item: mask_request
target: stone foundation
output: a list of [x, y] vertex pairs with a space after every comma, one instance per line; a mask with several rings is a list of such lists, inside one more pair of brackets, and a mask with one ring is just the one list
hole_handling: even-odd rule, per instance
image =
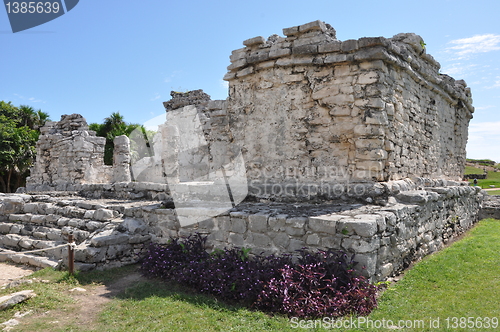
[[[101, 200], [83, 199], [79, 196], [37, 195], [0, 195], [0, 246], [12, 250], [21, 251], [53, 247], [65, 243], [68, 234], [72, 231], [78, 244], [75, 255], [78, 269], [107, 268], [137, 262], [149, 242], [165, 243], [172, 237], [187, 236], [195, 232], [208, 235], [207, 248], [243, 247], [250, 248], [254, 254], [292, 253], [304, 247], [320, 249], [337, 249], [356, 254], [359, 271], [375, 281], [383, 280], [400, 272], [412, 262], [440, 249], [447, 242], [471, 227], [479, 219], [477, 215], [483, 196], [478, 187], [467, 186], [463, 183], [445, 183], [438, 181], [427, 181], [427, 186], [407, 180], [387, 183], [391, 194], [385, 206], [348, 202], [331, 201], [320, 204], [304, 203], [295, 204], [275, 203], [243, 203], [223, 214], [188, 227], [181, 227], [174, 208], [158, 201], [132, 200]], [[56, 266], [63, 263], [67, 251], [63, 247], [44, 254], [53, 260], [45, 264]], [[0, 251], [0, 259], [24, 262], [34, 261], [33, 256], [20, 256]], [[205, 208], [194, 209], [193, 214], [202, 213]]]

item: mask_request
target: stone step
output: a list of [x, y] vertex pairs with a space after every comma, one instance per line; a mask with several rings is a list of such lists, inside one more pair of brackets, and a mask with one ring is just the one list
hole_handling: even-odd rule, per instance
[[57, 257], [61, 256], [61, 252], [64, 248], [51, 249], [67, 243], [67, 241], [62, 240], [50, 240], [44, 239], [31, 235], [9, 234], [4, 235], [0, 235], [0, 248], [3, 248], [7, 250], [22, 251], [31, 251], [36, 250], [47, 249], [47, 251], [42, 251], [36, 254], [41, 255]]
[[[17, 232], [15, 231], [6, 231], [8, 224], [13, 225], [17, 225], [17, 227], [41, 227], [41, 226], [58, 229], [68, 226], [85, 231], [92, 232], [105, 227], [111, 221], [102, 220], [100, 221], [92, 219], [71, 218], [58, 216], [59, 215], [44, 215], [22, 214], [12, 214], [8, 216], [8, 221], [0, 222], [0, 233]], [[114, 223], [118, 223], [121, 219], [113, 219]]]
[[124, 208], [118, 206], [111, 209], [105, 206], [83, 202], [79, 203], [74, 203], [77, 205], [65, 205], [64, 200], [63, 203], [59, 202], [57, 204], [41, 202], [32, 202], [24, 204], [22, 211], [26, 214], [48, 215], [52, 215], [70, 218], [92, 219], [96, 219], [100, 221], [104, 221], [119, 217], [123, 212]]
[[[75, 243], [80, 243], [86, 240], [92, 236], [93, 232], [87, 231], [70, 226], [65, 226], [58, 228], [44, 226], [25, 224], [12, 223], [0, 222], [0, 237], [3, 238], [8, 235], [22, 236], [31, 238], [34, 241], [46, 241], [67, 242], [69, 233], [73, 233]], [[12, 242], [5, 240], [9, 246], [13, 247]], [[0, 240], [0, 246], [2, 243]], [[24, 248], [28, 250], [28, 247]]]
[[0, 262], [8, 261], [13, 262], [17, 264], [27, 264], [32, 266], [44, 268], [47, 267], [58, 268], [60, 265], [60, 260], [57, 260], [41, 256], [32, 255], [32, 254], [15, 253], [3, 251], [0, 251]]

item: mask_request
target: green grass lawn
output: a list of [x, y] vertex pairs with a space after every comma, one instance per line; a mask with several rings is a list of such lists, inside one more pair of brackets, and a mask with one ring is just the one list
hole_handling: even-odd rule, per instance
[[[106, 305], [92, 326], [71, 325], [59, 331], [277, 331], [395, 331], [379, 327], [390, 320], [397, 325], [401, 319], [405, 324], [424, 324], [412, 329], [396, 329], [396, 331], [499, 331], [500, 327], [487, 329], [466, 327], [468, 317], [473, 318], [474, 324], [480, 321], [484, 324], [487, 317], [500, 319], [500, 220], [487, 219], [482, 221], [461, 240], [441, 251], [426, 258], [417, 264], [398, 282], [389, 286], [379, 300], [379, 306], [367, 317], [349, 317], [339, 321], [292, 321], [285, 317], [269, 315], [243, 307], [223, 303], [210, 296], [200, 295], [178, 286], [154, 280], [141, 281], [130, 287]], [[91, 285], [95, 283], [107, 283], [120, 276], [129, 273], [133, 267], [127, 267], [105, 272], [80, 273], [75, 277], [70, 277], [64, 272], [45, 270], [36, 273], [38, 277], [53, 280], [48, 284], [36, 284], [37, 298], [0, 314], [1, 322], [10, 319], [15, 311], [28, 310], [43, 312], [59, 306], [63, 308], [75, 303], [68, 296], [67, 289], [76, 285]], [[17, 331], [46, 331], [38, 322], [31, 322]], [[430, 328], [431, 321], [436, 325], [439, 319], [439, 328]], [[460, 317], [465, 317], [463, 322], [465, 328], [460, 328]], [[34, 289], [32, 284], [21, 289]], [[314, 327], [307, 330], [299, 326]], [[342, 328], [332, 328], [338, 323]], [[366, 327], [369, 321], [373, 327]], [[70, 316], [72, 309], [67, 309]]]
[[465, 166], [465, 174], [483, 174], [484, 172], [484, 170], [483, 169], [470, 166]]
[[[493, 186], [500, 189], [500, 172], [488, 171], [487, 179], [481, 180], [480, 178], [477, 185], [484, 189], [492, 188], [490, 187]], [[468, 166], [466, 166], [465, 174], [483, 174], [484, 172], [482, 169]], [[469, 182], [472, 186], [474, 180], [470, 179]]]

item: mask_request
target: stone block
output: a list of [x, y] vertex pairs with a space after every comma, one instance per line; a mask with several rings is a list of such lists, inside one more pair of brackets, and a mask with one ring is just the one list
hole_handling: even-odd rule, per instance
[[288, 37], [294, 36], [298, 34], [299, 32], [299, 26], [293, 26], [295, 27], [285, 28], [283, 30], [283, 34]]
[[[318, 48], [318, 52], [321, 53], [326, 53], [339, 52], [341, 49], [341, 42], [339, 41], [333, 41], [328, 43], [319, 45]], [[333, 61], [336, 62], [338, 61]]]
[[272, 59], [281, 57], [286, 56], [291, 54], [291, 49], [289, 48], [271, 48], [269, 54], [269, 58]]
[[304, 33], [310, 31], [317, 30], [323, 32], [325, 32], [327, 29], [325, 23], [319, 20], [317, 20], [312, 22], [298, 26], [298, 30], [300, 33]]
[[264, 37], [260, 36], [257, 37], [251, 38], [244, 41], [243, 40], [243, 45], [248, 46], [254, 46], [266, 43]]
[[394, 271], [394, 267], [392, 263], [386, 263], [380, 267], [380, 279], [383, 280], [390, 276], [393, 272]]
[[370, 161], [364, 160], [366, 161], [360, 161], [356, 162], [356, 168], [360, 170], [365, 170], [371, 172], [378, 172], [383, 170], [384, 168], [384, 163], [380, 161]]
[[357, 84], [366, 85], [375, 83], [379, 81], [379, 73], [375, 71], [372, 71], [368, 72], [364, 72], [358, 75]]
[[275, 232], [283, 232], [285, 231], [286, 217], [288, 216], [284, 215], [279, 215], [277, 216], [269, 217], [268, 224], [270, 229]]
[[347, 55], [345, 54], [331, 54], [326, 56], [324, 62], [325, 64], [332, 63], [342, 63], [347, 61]]
[[304, 228], [297, 228], [289, 226], [286, 226], [285, 230], [287, 235], [294, 236], [301, 236], [305, 234], [306, 232]]
[[231, 218], [231, 231], [237, 233], [245, 233], [247, 230], [247, 220], [239, 218]]
[[12, 248], [17, 248], [19, 243], [22, 239], [22, 236], [15, 234], [8, 234], [6, 235], [0, 235], [0, 244], [2, 244], [4, 246]]
[[377, 255], [376, 253], [359, 253], [361, 254], [356, 254], [353, 260], [359, 263], [355, 266], [355, 270], [356, 270], [364, 276], [369, 278], [373, 276], [376, 273]]
[[0, 201], [0, 214], [7, 214], [18, 213], [22, 212], [24, 204], [25, 204], [24, 196], [18, 195], [15, 196], [5, 197]]
[[290, 242], [290, 237], [284, 232], [278, 232], [274, 237], [272, 241], [276, 247], [282, 249], [286, 249], [288, 246]]
[[296, 46], [292, 48], [292, 54], [299, 54], [297, 55], [306, 54], [313, 54], [318, 53], [318, 46], [316, 45], [302, 45], [300, 46]]
[[386, 45], [387, 41], [386, 38], [382, 37], [363, 37], [359, 39], [358, 40], [358, 46], [361, 48], [378, 46], [382, 46]]
[[288, 252], [292, 252], [292, 253], [296, 252], [296, 251], [306, 247], [306, 245], [304, 241], [296, 239], [290, 239], [287, 250]]
[[12, 224], [8, 223], [4, 223], [0, 222], [0, 234], [9, 234]]
[[119, 244], [127, 243], [129, 239], [129, 235], [122, 233], [116, 233], [118, 234], [113, 234], [101, 236], [97, 236], [91, 239], [91, 240], [90, 244], [94, 247], [100, 247]]
[[356, 50], [359, 48], [358, 44], [358, 40], [345, 40], [347, 41], [343, 41], [341, 45], [341, 50], [344, 52], [351, 52]]
[[250, 231], [258, 233], [264, 233], [268, 231], [269, 231], [268, 225], [267, 221], [268, 221], [269, 216], [265, 214], [252, 214], [254, 215], [249, 215], [248, 220], [248, 227]]
[[346, 238], [342, 240], [342, 244], [341, 244], [345, 251], [353, 251], [357, 253], [369, 253], [378, 250], [380, 246], [380, 240], [376, 238], [374, 239], [368, 240], [348, 238]]
[[66, 226], [67, 226], [70, 219], [65, 217], [62, 217], [57, 221], [57, 225], [61, 227]]
[[337, 233], [342, 234], [352, 234], [352, 232], [360, 236], [366, 237], [370, 237], [374, 236], [377, 232], [378, 228], [377, 222], [379, 218], [383, 218], [381, 216], [371, 215], [360, 215], [355, 217], [357, 219], [343, 219], [337, 222]]
[[29, 213], [34, 214], [38, 213], [38, 203], [26, 203], [23, 209], [25, 213]]
[[316, 232], [329, 234], [333, 235], [336, 234], [336, 226], [337, 222], [343, 218], [335, 215], [325, 215], [319, 216], [309, 217], [308, 225], [311, 231]]
[[146, 230], [147, 226], [143, 220], [131, 218], [125, 218], [121, 225], [122, 227], [132, 234], [137, 233], [142, 233]]
[[98, 221], [108, 221], [112, 219], [113, 219], [114, 215], [112, 210], [101, 208], [99, 209], [98, 209], [94, 212], [93, 219], [97, 220]]
[[94, 212], [96, 211], [88, 210], [84, 213], [83, 218], [86, 219], [93, 219], [94, 215]]
[[236, 77], [239, 78], [249, 75], [253, 73], [254, 73], [254, 67], [252, 66], [250, 66], [245, 68], [241, 70], [240, 70], [236, 73]]
[[272, 242], [269, 236], [265, 234], [255, 233], [250, 233], [247, 238], [246, 241], [247, 245], [252, 245], [259, 249], [268, 248], [271, 246]]
[[286, 221], [286, 225], [288, 225], [292, 227], [293, 228], [304, 229], [308, 221], [308, 218], [306, 217], [293, 217], [291, 218], [287, 218]]
[[25, 301], [36, 296], [36, 295], [33, 290], [25, 290], [17, 292], [11, 294], [0, 297], [0, 311], [8, 309], [16, 305], [17, 304]]
[[311, 234], [307, 236], [306, 240], [306, 244], [310, 246], [315, 246], [319, 245], [321, 239], [320, 238], [318, 234]]

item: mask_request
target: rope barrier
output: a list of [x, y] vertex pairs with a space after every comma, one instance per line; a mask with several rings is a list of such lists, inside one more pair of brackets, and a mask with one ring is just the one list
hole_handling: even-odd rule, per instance
[[31, 253], [42, 252], [50, 250], [52, 250], [64, 247], [68, 247], [72, 249], [73, 250], [75, 250], [77, 246], [76, 245], [75, 243], [66, 243], [68, 244], [57, 245], [59, 246], [48, 248], [40, 249], [28, 251], [19, 252], [1, 248], [0, 249], [8, 254], [27, 254]]

